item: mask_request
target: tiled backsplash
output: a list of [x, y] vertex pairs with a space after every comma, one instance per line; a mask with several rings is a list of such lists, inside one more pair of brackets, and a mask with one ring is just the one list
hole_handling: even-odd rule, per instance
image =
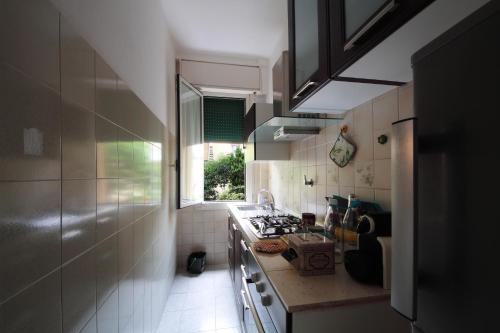
[[262, 189], [269, 189], [269, 175], [270, 163], [266, 161], [252, 161], [245, 164], [245, 179], [246, 201], [252, 203], [257, 203], [257, 198], [258, 192]]
[[222, 202], [211, 202], [182, 209], [178, 211], [177, 252], [177, 264], [179, 268], [186, 268], [187, 259], [190, 253], [198, 251], [202, 251], [207, 253], [207, 264], [227, 264], [227, 242], [228, 234], [227, 225], [228, 213], [227, 204]]
[[[311, 212], [317, 214], [317, 220], [323, 221], [326, 210], [325, 196], [335, 194], [347, 197], [351, 192], [363, 200], [378, 202], [386, 210], [391, 210], [390, 158], [391, 153], [390, 142], [392, 122], [413, 116], [412, 102], [413, 88], [410, 84], [391, 91], [349, 111], [344, 118], [333, 125], [322, 130], [319, 135], [309, 137], [291, 144], [291, 160], [285, 161], [255, 162], [247, 165], [247, 184], [253, 184], [247, 195], [253, 197], [251, 201], [255, 202], [255, 196], [259, 188], [268, 186], [275, 198], [277, 207], [286, 208], [296, 213]], [[340, 169], [329, 157], [329, 153], [339, 133], [340, 129], [344, 124], [348, 126], [347, 136], [357, 145], [356, 157], [345, 167]], [[383, 134], [388, 136], [389, 141], [385, 144], [379, 144], [376, 139]], [[304, 186], [304, 175], [309, 179], [314, 179], [314, 187]], [[262, 174], [269, 176], [264, 180]]]
[[175, 232], [168, 220], [164, 187], [164, 130], [162, 124], [65, 20], [48, 0], [5, 0], [1, 2], [0, 23], [0, 176], [0, 332], [152, 332], [159, 322], [172, 274], [169, 235]]

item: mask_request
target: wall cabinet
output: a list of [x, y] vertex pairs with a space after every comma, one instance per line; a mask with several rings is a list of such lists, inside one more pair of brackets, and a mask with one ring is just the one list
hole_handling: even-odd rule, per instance
[[290, 107], [293, 108], [298, 105], [311, 94], [327, 82], [329, 78], [329, 47], [328, 18], [328, 0], [288, 0], [289, 55], [289, 63], [290, 73], [289, 77], [290, 101]]
[[[407, 82], [396, 81], [382, 78], [373, 79], [369, 77], [345, 75], [346, 70], [435, 0], [375, 0], [371, 1], [353, 0], [288, 0], [289, 52], [289, 73], [290, 109], [295, 110], [313, 95], [331, 82], [336, 81], [340, 84], [344, 83], [350, 92], [342, 95], [350, 96], [362, 89], [369, 92], [361, 98], [358, 105], [362, 103], [375, 93], [384, 90], [382, 86], [386, 86], [388, 90], [395, 86], [402, 85]], [[342, 101], [332, 101], [331, 109], [339, 109], [338, 105], [343, 105]], [[375, 87], [359, 87], [359, 84], [370, 85], [378, 85]]]
[[376, 0], [372, 1], [348, 0], [329, 0], [329, 18], [330, 58], [331, 78], [342, 76], [343, 71], [390, 35], [435, 0]]

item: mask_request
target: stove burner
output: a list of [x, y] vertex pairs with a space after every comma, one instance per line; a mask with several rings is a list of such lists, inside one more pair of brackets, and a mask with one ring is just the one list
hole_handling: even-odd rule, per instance
[[260, 236], [265, 237], [270, 237], [294, 233], [298, 229], [301, 222], [300, 218], [290, 215], [276, 215], [272, 216], [258, 216], [249, 218], [250, 222]]

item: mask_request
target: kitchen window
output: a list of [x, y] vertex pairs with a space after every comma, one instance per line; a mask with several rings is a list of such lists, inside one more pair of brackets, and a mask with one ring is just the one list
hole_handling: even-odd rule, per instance
[[204, 201], [225, 200], [245, 200], [244, 173], [243, 132], [243, 123], [245, 108], [245, 99], [213, 97], [204, 97], [204, 144], [205, 148], [204, 171]]
[[183, 208], [206, 201], [227, 200], [245, 200], [244, 177], [245, 173], [243, 143], [243, 121], [245, 110], [245, 100], [240, 98], [210, 97], [204, 95], [178, 75], [177, 103], [178, 115], [177, 121], [178, 135], [177, 145], [177, 170], [178, 208]]

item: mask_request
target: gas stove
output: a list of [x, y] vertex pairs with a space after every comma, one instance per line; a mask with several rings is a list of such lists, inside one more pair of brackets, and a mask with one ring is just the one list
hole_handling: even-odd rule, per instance
[[278, 237], [282, 235], [295, 233], [300, 227], [301, 219], [295, 216], [282, 214], [283, 215], [261, 215], [253, 217], [248, 218], [248, 219], [253, 227], [252, 229], [258, 238], [267, 238]]

